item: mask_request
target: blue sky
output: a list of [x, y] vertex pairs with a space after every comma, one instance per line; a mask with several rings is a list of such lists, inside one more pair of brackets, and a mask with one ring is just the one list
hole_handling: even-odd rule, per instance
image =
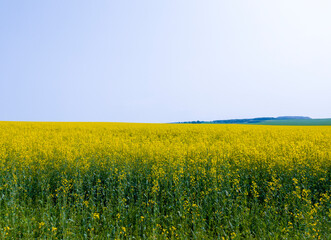
[[274, 1], [255, 0], [245, 1], [196, 0], [138, 1], [92, 1], [76, 0], [25, 1], [5, 0], [0, 3], [0, 120], [29, 121], [98, 121], [121, 122], [166, 122], [192, 120], [207, 120], [286, 115], [301, 115], [319, 118], [331, 116], [331, 1], [284, 0]]

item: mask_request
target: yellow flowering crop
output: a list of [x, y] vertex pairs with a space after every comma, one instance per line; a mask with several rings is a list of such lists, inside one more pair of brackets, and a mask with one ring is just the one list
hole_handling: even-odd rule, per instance
[[45, 123], [23, 122], [0, 122], [0, 238], [17, 239], [21, 238], [78, 239], [117, 239], [146, 238], [165, 239], [169, 238], [184, 239], [242, 239], [251, 238], [284, 239], [300, 238], [309, 239], [326, 239], [330, 238], [331, 178], [331, 126], [300, 127], [296, 126], [218, 125], [97, 123]]

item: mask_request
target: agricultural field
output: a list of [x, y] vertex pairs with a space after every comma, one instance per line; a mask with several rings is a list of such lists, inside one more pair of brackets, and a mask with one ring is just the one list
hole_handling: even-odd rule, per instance
[[194, 125], [182, 124], [77, 123], [0, 122], [0, 239], [331, 239], [331, 126], [276, 126], [201, 124]]
[[331, 119], [324, 118], [326, 119], [290, 119], [282, 120], [284, 119], [278, 120], [280, 119], [274, 120], [269, 120], [263, 121], [259, 123], [255, 123], [253, 124], [260, 125], [283, 125], [302, 126], [323, 126], [323, 125], [327, 126], [331, 126]]

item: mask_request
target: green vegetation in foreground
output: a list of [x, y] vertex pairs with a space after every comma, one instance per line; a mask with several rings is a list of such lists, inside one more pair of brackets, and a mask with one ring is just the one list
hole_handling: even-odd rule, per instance
[[331, 125], [331, 119], [288, 119], [284, 120], [283, 119], [279, 120], [269, 120], [263, 121], [256, 123], [250, 123], [248, 124], [259, 125], [280, 125], [299, 126], [326, 126]]

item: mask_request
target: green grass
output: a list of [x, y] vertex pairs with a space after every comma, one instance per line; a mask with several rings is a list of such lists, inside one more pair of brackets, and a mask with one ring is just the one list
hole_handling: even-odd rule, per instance
[[253, 123], [253, 125], [281, 125], [300, 126], [331, 126], [331, 118], [327, 119], [297, 119], [279, 120], [268, 120], [257, 123]]

